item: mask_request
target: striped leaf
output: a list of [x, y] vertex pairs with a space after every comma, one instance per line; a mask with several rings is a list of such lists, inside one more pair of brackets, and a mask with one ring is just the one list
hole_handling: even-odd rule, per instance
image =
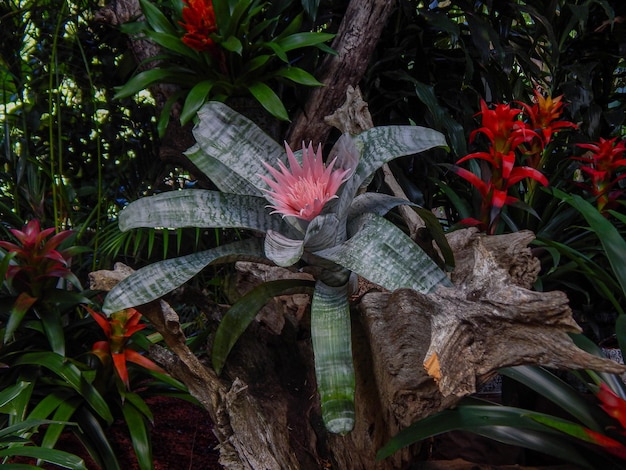
[[337, 287], [330, 286], [318, 280], [316, 284], [311, 307], [311, 336], [314, 355], [316, 379], [318, 391], [320, 395], [323, 420], [328, 431], [340, 434], [345, 434], [351, 431], [354, 425], [354, 396], [355, 382], [351, 343], [350, 313], [348, 299], [348, 283]]
[[444, 135], [433, 129], [417, 126], [383, 126], [369, 129], [354, 137], [356, 146], [361, 149], [361, 156], [355, 177], [361, 183], [386, 163], [398, 157], [420, 153], [436, 147], [448, 148]]
[[262, 163], [264, 161], [273, 166], [279, 161], [286, 163], [286, 151], [251, 121], [222, 103], [216, 102], [208, 102], [198, 112], [198, 123], [192, 131], [197, 143], [186, 152], [186, 156], [208, 177], [224, 192], [262, 196], [261, 188], [268, 188], [258, 175], [270, 176], [267, 170]]
[[267, 200], [259, 197], [196, 189], [172, 191], [140, 199], [129, 204], [119, 215], [119, 228], [123, 231], [141, 227], [157, 227], [172, 228], [189, 227], [212, 228], [239, 228], [256, 230], [262, 232], [272, 230], [286, 232], [290, 227], [277, 215], [270, 215], [270, 211], [266, 208]]
[[258, 259], [263, 259], [262, 241], [256, 238], [233, 243], [193, 254], [151, 264], [135, 272], [115, 286], [107, 295], [102, 310], [108, 314], [155, 300], [179, 287], [189, 280], [210, 264], [217, 263], [226, 263], [247, 258]]
[[331, 261], [391, 291], [402, 288], [410, 288], [423, 293], [432, 292], [438, 285], [453, 286], [446, 275], [427, 254], [394, 224], [381, 217], [369, 213], [355, 221], [356, 226], [361, 228], [349, 239], [344, 243], [335, 247], [316, 252], [316, 255]]

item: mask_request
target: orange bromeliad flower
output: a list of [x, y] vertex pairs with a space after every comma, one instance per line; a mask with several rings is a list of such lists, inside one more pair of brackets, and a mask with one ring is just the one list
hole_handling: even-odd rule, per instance
[[206, 51], [213, 51], [216, 46], [215, 42], [209, 36], [217, 31], [217, 25], [212, 0], [184, 0], [185, 5], [182, 11], [183, 21], [178, 23], [187, 31], [182, 40], [184, 44], [191, 48], [201, 52]]
[[148, 369], [159, 372], [164, 373], [164, 371], [152, 361], [136, 351], [126, 347], [132, 335], [137, 332], [145, 328], [146, 324], [139, 324], [142, 315], [135, 308], [130, 308], [114, 313], [108, 318], [103, 314], [95, 311], [86, 306], [85, 307], [103, 330], [108, 340], [95, 342], [91, 351], [105, 364], [112, 357], [115, 370], [125, 385], [127, 389], [130, 388], [129, 381], [129, 377], [126, 362], [132, 362]]
[[285, 144], [290, 169], [279, 161], [280, 172], [265, 163], [264, 164], [275, 180], [259, 175], [274, 191], [265, 190], [272, 204], [273, 213], [278, 213], [297, 217], [306, 221], [310, 221], [317, 216], [328, 201], [336, 197], [337, 192], [351, 170], [339, 169], [332, 171], [337, 158], [332, 160], [328, 166], [324, 165], [321, 153], [321, 144], [315, 153], [311, 143], [308, 148], [303, 147], [302, 167], [298, 162], [288, 144]]

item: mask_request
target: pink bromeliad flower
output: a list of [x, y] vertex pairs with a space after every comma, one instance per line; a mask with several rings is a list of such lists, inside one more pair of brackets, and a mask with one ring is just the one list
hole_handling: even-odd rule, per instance
[[259, 175], [270, 187], [273, 191], [265, 190], [271, 203], [269, 207], [274, 209], [273, 213], [278, 213], [284, 216], [294, 216], [309, 222], [320, 214], [324, 206], [328, 201], [337, 197], [336, 193], [351, 171], [350, 169], [333, 169], [337, 158], [333, 159], [328, 165], [324, 164], [321, 153], [321, 144], [315, 153], [311, 143], [308, 147], [303, 146], [302, 165], [300, 165], [289, 145], [285, 143], [289, 165], [288, 169], [283, 163], [279, 162], [280, 172], [264, 162], [264, 164], [274, 179]]

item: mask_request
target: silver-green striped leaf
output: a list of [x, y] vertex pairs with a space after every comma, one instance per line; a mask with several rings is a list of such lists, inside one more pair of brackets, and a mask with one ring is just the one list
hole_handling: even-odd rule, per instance
[[189, 227], [212, 228], [241, 228], [267, 232], [268, 230], [289, 231], [290, 227], [277, 215], [271, 215], [265, 198], [247, 195], [243, 195], [196, 189], [188, 189], [177, 191], [171, 191], [140, 199], [129, 204], [119, 215], [119, 228], [123, 231], [141, 227], [157, 227], [172, 228]]
[[115, 286], [107, 295], [102, 310], [108, 314], [155, 300], [179, 287], [189, 280], [210, 264], [232, 262], [248, 258], [258, 260], [264, 258], [261, 239], [253, 238], [185, 256], [166, 260], [151, 264], [135, 272]]
[[265, 239], [264, 248], [266, 257], [279, 266], [284, 267], [288, 267], [298, 262], [302, 256], [304, 249], [304, 241], [287, 237], [276, 231], [271, 230], [267, 232]]
[[264, 161], [276, 168], [278, 160], [286, 162], [286, 151], [253, 122], [222, 103], [210, 101], [198, 110], [198, 122], [194, 128], [193, 133], [197, 143], [185, 153], [195, 166], [214, 182], [219, 189], [226, 192], [262, 196], [261, 188], [267, 189], [267, 185], [258, 175], [270, 176], [262, 162]]
[[442, 147], [447, 148], [447, 143], [443, 134], [433, 129], [417, 126], [383, 126], [371, 128], [354, 137], [356, 146], [361, 149], [361, 157], [354, 177], [361, 183], [378, 169], [388, 162], [399, 157], [423, 152], [436, 147]]
[[438, 285], [452, 286], [446, 275], [428, 255], [403, 232], [392, 223], [381, 217], [371, 214], [366, 214], [353, 223], [360, 225], [354, 236], [341, 245], [314, 253], [315, 255], [331, 261], [391, 291], [401, 288], [409, 288], [424, 293], [432, 292]]
[[329, 286], [318, 280], [316, 283], [311, 306], [311, 334], [315, 365], [315, 369], [318, 391], [320, 395], [323, 420], [328, 431], [340, 434], [345, 434], [351, 431], [354, 425], [354, 399], [355, 381], [351, 343], [350, 312], [348, 298], [348, 283], [337, 287]]

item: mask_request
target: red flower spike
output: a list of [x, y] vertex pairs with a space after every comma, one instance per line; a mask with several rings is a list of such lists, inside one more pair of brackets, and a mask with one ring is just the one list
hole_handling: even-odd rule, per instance
[[577, 144], [581, 148], [589, 150], [588, 153], [580, 157], [572, 157], [572, 159], [583, 162], [582, 171], [591, 177], [591, 185], [580, 185], [587, 189], [591, 194], [597, 198], [597, 208], [601, 213], [615, 206], [623, 191], [611, 191], [612, 187], [616, 185], [618, 181], [626, 177], [626, 174], [618, 175], [616, 174], [626, 166], [626, 158], [622, 158], [626, 150], [626, 141], [617, 142], [617, 138], [607, 140], [600, 137], [599, 142], [588, 144]]
[[166, 372], [153, 362], [136, 351], [126, 347], [132, 335], [146, 326], [145, 324], [140, 324], [141, 315], [137, 310], [130, 308], [114, 313], [108, 318], [103, 314], [95, 311], [88, 306], [84, 306], [103, 330], [108, 340], [95, 342], [91, 350], [103, 363], [112, 358], [116, 372], [127, 388], [130, 388], [128, 372], [126, 362], [132, 362], [150, 370], [164, 373]]
[[585, 429], [584, 431], [587, 435], [589, 437], [589, 441], [594, 443], [600, 446], [609, 453], [615, 456], [626, 460], [626, 446], [619, 442], [607, 436], [589, 429]]
[[183, 21], [178, 23], [187, 31], [182, 40], [184, 44], [193, 49], [202, 52], [206, 51], [215, 52], [216, 45], [210, 35], [217, 32], [217, 25], [212, 0], [184, 0], [184, 6], [182, 12]]

